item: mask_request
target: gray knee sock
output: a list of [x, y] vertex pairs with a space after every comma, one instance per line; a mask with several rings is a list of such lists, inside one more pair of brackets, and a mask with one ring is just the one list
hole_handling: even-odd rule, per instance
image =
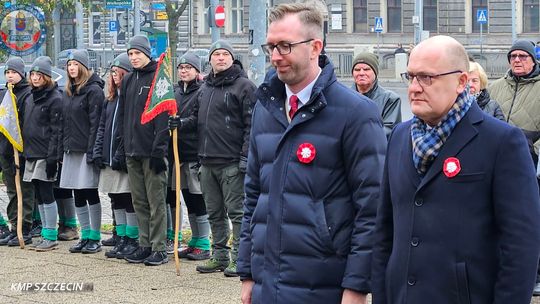
[[89, 205], [90, 222], [90, 226], [91, 230], [96, 231], [100, 231], [101, 227], [101, 220], [102, 214], [101, 203], [98, 203], [93, 205]]
[[45, 227], [46, 223], [46, 220], [44, 208], [44, 204], [42, 203], [43, 204], [38, 204], [38, 208], [42, 224], [42, 227]]
[[76, 211], [78, 219], [80, 224], [81, 230], [90, 230], [90, 222], [88, 205], [85, 204], [83, 207], [76, 207]]
[[208, 238], [210, 233], [210, 227], [207, 214], [206, 214], [202, 216], [197, 216], [196, 219], [198, 230], [198, 237], [201, 238]]
[[58, 228], [57, 227], [58, 211], [57, 202], [53, 202], [49, 204], [43, 204], [44, 215], [45, 215], [42, 219], [43, 224], [43, 228], [54, 229]]
[[172, 215], [171, 208], [169, 204], [168, 203], [166, 208], [167, 222], [167, 230], [172, 230], [173, 228]]
[[188, 214], [188, 218], [189, 220], [192, 233], [192, 237], [198, 238], [199, 236], [199, 231], [196, 219], [197, 219], [197, 217], [195, 213], [191, 213], [193, 214]]
[[137, 227], [138, 227], [138, 224], [136, 214], [135, 212], [126, 212], [126, 223], [128, 226]]
[[127, 223], [126, 209], [115, 209], [113, 210], [115, 217], [116, 224], [117, 226], [122, 225], [126, 225]]
[[74, 198], [72, 196], [71, 198], [63, 199], [62, 198], [62, 203], [64, 210], [64, 215], [66, 219], [75, 218], [76, 215]]

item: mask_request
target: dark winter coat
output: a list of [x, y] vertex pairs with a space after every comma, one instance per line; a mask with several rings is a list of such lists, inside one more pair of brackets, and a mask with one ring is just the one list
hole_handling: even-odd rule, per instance
[[482, 89], [476, 99], [476, 100], [480, 108], [487, 114], [496, 118], [500, 120], [505, 121], [505, 118], [503, 113], [499, 105], [496, 101], [491, 99], [487, 89]]
[[61, 126], [62, 101], [63, 99], [62, 94], [58, 89], [57, 83], [51, 88], [32, 89], [33, 98], [27, 100], [22, 131], [24, 146], [23, 154], [27, 160], [43, 159], [58, 160], [58, 156], [59, 134]]
[[141, 124], [141, 118], [157, 67], [157, 62], [153, 60], [145, 66], [139, 69], [135, 69], [124, 77], [121, 87], [118, 113], [119, 133], [121, 143], [116, 153], [120, 156], [138, 157], [147, 158], [153, 157], [160, 158], [166, 157], [169, 143], [168, 114], [164, 112], [158, 115], [152, 120], [145, 124]]
[[[196, 79], [188, 84], [186, 89], [184, 89], [184, 83], [180, 81], [175, 88], [175, 97], [177, 102], [178, 114], [181, 119], [190, 117], [194, 111], [196, 106], [199, 89], [202, 85], [201, 81]], [[178, 133], [178, 141], [179, 157], [181, 162], [198, 162], [198, 134], [196, 128], [187, 129], [187, 128]], [[172, 157], [172, 145], [170, 145], [169, 152], [169, 157]]]
[[103, 163], [110, 166], [115, 153], [119, 145], [118, 120], [117, 118], [119, 102], [118, 104], [119, 95], [112, 101], [106, 101], [103, 105], [99, 126], [97, 132], [93, 153], [94, 158], [101, 158]]
[[[18, 114], [19, 123], [22, 133], [22, 128], [24, 117], [25, 105], [32, 100], [31, 86], [25, 78], [22, 78], [13, 88], [13, 92], [16, 97], [17, 110]], [[4, 135], [0, 133], [0, 154], [10, 157], [13, 156], [13, 146]], [[7, 86], [5, 90], [0, 91], [0, 102], [3, 101], [4, 96], [8, 91]]]
[[[540, 250], [540, 204], [537, 181], [525, 139], [520, 130], [485, 114], [474, 102], [468, 112], [456, 126], [423, 178], [418, 175], [412, 159], [411, 126], [410, 121], [397, 126], [390, 137], [381, 192], [382, 203], [378, 209], [373, 256], [373, 304], [422, 303], [453, 304], [458, 303], [484, 304], [503, 303], [530, 303], [535, 282]], [[449, 178], [443, 171], [446, 160], [451, 157], [459, 159], [460, 169], [455, 177]]]
[[[258, 100], [254, 112], [245, 188], [246, 195], [237, 270], [242, 279], [253, 279], [255, 283], [252, 295], [253, 303], [340, 303], [344, 288], [366, 293], [370, 292], [372, 233], [375, 223], [375, 214], [379, 199], [379, 187], [382, 174], [386, 142], [381, 120], [376, 107], [372, 102], [337, 82], [333, 66], [325, 56], [320, 57], [322, 71], [313, 88], [310, 99], [295, 115], [290, 124], [286, 117], [284, 103], [286, 96], [284, 83], [279, 80], [275, 70], [268, 72], [266, 80], [257, 91]], [[313, 145], [316, 155], [310, 163], [300, 163], [297, 153], [304, 142]]]
[[198, 152], [202, 164], [222, 164], [240, 161], [240, 156], [247, 157], [251, 124], [252, 109], [255, 103], [255, 94], [256, 86], [249, 80], [241, 65], [235, 63], [228, 69], [215, 75], [211, 72], [199, 90], [198, 101], [193, 115], [183, 124], [182, 128], [191, 129], [196, 123], [198, 132], [199, 143]]
[[65, 153], [75, 152], [86, 153], [87, 161], [90, 162], [93, 160], [93, 151], [100, 119], [102, 106], [105, 99], [103, 90], [104, 82], [93, 72], [86, 85], [76, 94], [74, 85], [72, 88], [73, 96], [68, 96], [66, 91], [63, 94], [62, 128], [62, 147], [61, 151]]
[[[369, 98], [376, 103], [383, 121], [385, 133], [387, 137], [388, 137], [395, 125], [402, 121], [401, 108], [401, 100], [399, 96], [392, 91], [384, 89], [383, 87], [379, 86], [378, 81], [375, 81], [374, 85], [368, 92], [363, 95]], [[356, 85], [357, 84], [353, 84], [352, 87], [354, 90], [358, 92]]]

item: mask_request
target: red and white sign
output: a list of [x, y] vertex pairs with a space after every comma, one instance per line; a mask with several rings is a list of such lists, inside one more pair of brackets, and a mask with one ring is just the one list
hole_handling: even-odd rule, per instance
[[217, 5], [215, 11], [215, 23], [217, 27], [223, 27], [225, 23], [225, 11], [223, 6], [219, 5]]

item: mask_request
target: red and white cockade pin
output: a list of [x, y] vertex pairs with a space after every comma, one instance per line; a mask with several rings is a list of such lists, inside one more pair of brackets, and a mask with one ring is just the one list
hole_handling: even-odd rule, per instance
[[458, 159], [454, 157], [448, 157], [444, 162], [443, 167], [443, 171], [445, 175], [449, 178], [452, 178], [456, 176], [461, 170], [459, 159]]
[[297, 156], [300, 162], [306, 164], [311, 163], [314, 159], [316, 155], [316, 151], [314, 146], [310, 143], [302, 143], [299, 147], [297, 151]]

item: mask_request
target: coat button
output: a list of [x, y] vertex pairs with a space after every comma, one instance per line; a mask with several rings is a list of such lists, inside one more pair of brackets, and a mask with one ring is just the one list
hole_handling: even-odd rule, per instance
[[272, 101], [276, 99], [273, 97], [270, 98]]
[[302, 114], [302, 118], [305, 118], [306, 115], [304, 114]]
[[423, 199], [419, 198], [420, 199], [416, 199], [414, 203], [415, 205], [415, 206], [419, 207], [423, 205]]
[[411, 244], [413, 247], [417, 247], [419, 244], [419, 238], [415, 237], [414, 236], [411, 240]]
[[416, 281], [414, 277], [409, 277], [407, 281], [407, 284], [410, 286], [414, 286], [416, 283]]

